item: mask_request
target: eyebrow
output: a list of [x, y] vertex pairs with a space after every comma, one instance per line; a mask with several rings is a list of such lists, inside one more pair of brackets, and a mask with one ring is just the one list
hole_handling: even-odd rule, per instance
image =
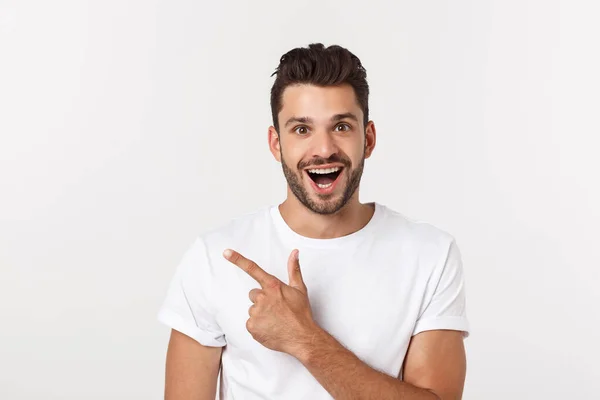
[[[349, 112], [347, 113], [337, 114], [331, 117], [330, 122], [336, 122], [345, 119], [349, 119], [353, 120], [358, 123], [358, 119], [355, 114]], [[292, 117], [287, 120], [284, 126], [286, 127], [291, 124], [295, 122], [300, 123], [310, 124], [314, 122], [310, 117]]]

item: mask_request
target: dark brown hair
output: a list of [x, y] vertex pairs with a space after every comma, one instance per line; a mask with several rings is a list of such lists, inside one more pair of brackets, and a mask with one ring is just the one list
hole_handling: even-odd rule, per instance
[[271, 76], [277, 75], [271, 91], [271, 107], [274, 128], [279, 132], [278, 115], [282, 108], [282, 96], [286, 87], [296, 84], [310, 84], [324, 87], [340, 85], [345, 83], [351, 85], [354, 90], [359, 105], [365, 117], [363, 121], [365, 128], [368, 121], [368, 102], [369, 88], [366, 78], [366, 71], [357, 57], [347, 49], [337, 45], [332, 45], [326, 48], [322, 43], [314, 43], [305, 48], [301, 47], [292, 49], [281, 57], [279, 66]]

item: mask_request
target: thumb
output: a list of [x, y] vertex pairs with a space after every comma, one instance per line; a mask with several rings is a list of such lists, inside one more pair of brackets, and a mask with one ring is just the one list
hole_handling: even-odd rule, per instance
[[289, 286], [293, 287], [305, 293], [308, 291], [303, 280], [299, 262], [299, 250], [296, 249], [291, 252], [288, 262]]

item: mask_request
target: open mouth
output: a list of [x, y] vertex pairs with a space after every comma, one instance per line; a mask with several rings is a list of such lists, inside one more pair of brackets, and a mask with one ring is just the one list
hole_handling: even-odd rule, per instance
[[308, 175], [319, 188], [324, 189], [331, 187], [341, 173], [344, 167], [332, 167], [330, 168], [322, 168], [308, 169], [307, 172]]

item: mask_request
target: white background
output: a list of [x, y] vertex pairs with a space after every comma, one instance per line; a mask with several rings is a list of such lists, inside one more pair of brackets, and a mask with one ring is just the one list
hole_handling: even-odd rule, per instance
[[156, 314], [177, 263], [196, 235], [241, 214], [284, 200], [286, 184], [279, 166], [268, 152], [269, 92], [280, 56], [291, 48], [315, 42], [344, 45], [362, 59], [371, 85], [370, 109], [378, 131], [378, 145], [365, 170], [360, 200], [381, 202], [413, 218], [425, 220], [454, 234], [462, 251], [467, 280], [468, 312], [473, 331], [467, 341], [468, 369], [464, 399], [596, 399], [600, 390], [598, 339], [600, 264], [600, 160], [600, 29], [597, 2], [559, 1], [267, 1], [258, 2], [148, 1], [3, 1], [0, 9], [0, 399], [161, 399], [168, 329], [156, 323]]

